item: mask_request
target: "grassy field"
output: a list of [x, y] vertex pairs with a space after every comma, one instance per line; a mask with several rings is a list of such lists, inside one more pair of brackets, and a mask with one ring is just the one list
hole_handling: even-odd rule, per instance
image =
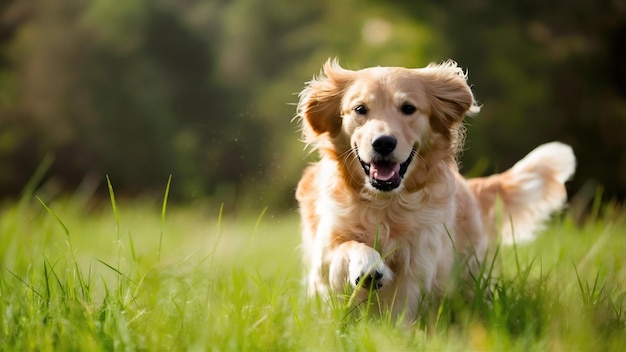
[[557, 218], [535, 242], [522, 246], [501, 248], [487, 281], [477, 282], [480, 290], [489, 285], [492, 295], [468, 301], [453, 295], [430, 307], [413, 327], [396, 326], [387, 319], [368, 315], [365, 303], [354, 309], [307, 298], [302, 285], [303, 272], [298, 251], [299, 238], [297, 214], [276, 216], [263, 209], [248, 215], [222, 214], [219, 206], [198, 205], [164, 207], [159, 199], [120, 199], [94, 206], [76, 197], [44, 201], [27, 195], [20, 202], [4, 204], [0, 209], [0, 350], [14, 351], [123, 350], [305, 350], [376, 351], [415, 350], [595, 350], [626, 351], [626, 226], [624, 214], [612, 208], [594, 212], [586, 223], [577, 226], [568, 215]]

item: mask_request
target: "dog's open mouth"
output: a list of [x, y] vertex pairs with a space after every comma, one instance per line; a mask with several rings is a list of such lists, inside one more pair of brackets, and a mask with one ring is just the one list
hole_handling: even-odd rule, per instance
[[415, 154], [415, 149], [413, 149], [408, 159], [401, 163], [393, 162], [386, 160], [371, 161], [371, 163], [367, 163], [359, 158], [359, 160], [372, 186], [381, 191], [390, 191], [399, 187], [406, 172]]

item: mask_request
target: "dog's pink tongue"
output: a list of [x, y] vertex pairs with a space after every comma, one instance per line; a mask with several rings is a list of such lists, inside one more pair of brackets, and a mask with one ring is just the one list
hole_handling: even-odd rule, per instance
[[370, 166], [370, 177], [382, 181], [387, 181], [394, 177], [395, 174], [399, 174], [400, 164], [396, 163], [395, 164], [389, 163], [372, 163]]

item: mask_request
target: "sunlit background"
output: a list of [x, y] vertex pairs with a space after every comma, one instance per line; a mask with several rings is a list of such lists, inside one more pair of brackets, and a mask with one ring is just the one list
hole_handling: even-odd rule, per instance
[[94, 199], [106, 195], [105, 175], [109, 176], [118, 195], [163, 194], [168, 178], [172, 174], [171, 201], [209, 200], [224, 204], [226, 209], [266, 207], [279, 211], [294, 209], [293, 192], [303, 167], [314, 158], [299, 140], [298, 125], [292, 121], [299, 92], [328, 57], [337, 57], [344, 67], [355, 69], [376, 65], [417, 67], [451, 58], [467, 70], [473, 90], [483, 109], [477, 117], [468, 119], [468, 135], [462, 159], [463, 172], [475, 175], [504, 170], [538, 144], [556, 139], [572, 145], [580, 162], [575, 179], [569, 186], [571, 195], [593, 195], [601, 185], [607, 198], [626, 197], [626, 5], [624, 1], [555, 0], [547, 1], [452, 0], [434, 2], [407, 0], [403, 1], [173, 0], [11, 0], [0, 3], [0, 198], [15, 199], [41, 164], [51, 160], [39, 190], [49, 197], [80, 192]]

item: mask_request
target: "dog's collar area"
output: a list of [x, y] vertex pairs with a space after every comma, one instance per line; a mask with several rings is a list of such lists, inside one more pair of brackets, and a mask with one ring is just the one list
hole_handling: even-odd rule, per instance
[[358, 151], [356, 151], [357, 157], [371, 185], [375, 188], [381, 191], [391, 191], [399, 187], [406, 172], [415, 154], [415, 148], [413, 148], [407, 160], [402, 163], [392, 162], [385, 160], [373, 161], [370, 163], [363, 161], [358, 155]]

